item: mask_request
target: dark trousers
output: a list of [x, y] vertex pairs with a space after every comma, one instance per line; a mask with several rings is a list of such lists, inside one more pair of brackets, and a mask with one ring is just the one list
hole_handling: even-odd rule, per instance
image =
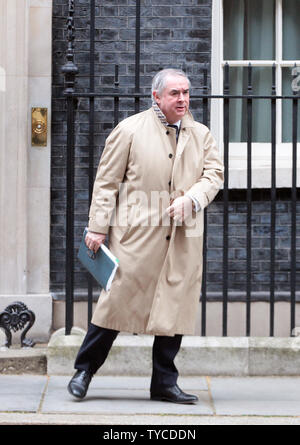
[[[155, 336], [152, 352], [152, 362], [153, 366], [152, 373], [151, 385], [150, 389], [152, 390], [175, 385], [178, 377], [178, 372], [174, 362], [175, 357], [179, 350], [181, 343], [182, 335], [176, 335], [172, 337], [166, 336]], [[106, 359], [115, 339], [119, 333], [119, 331], [99, 327], [90, 323], [87, 333], [77, 355], [74, 367], [78, 370], [86, 370], [94, 374], [102, 366]]]

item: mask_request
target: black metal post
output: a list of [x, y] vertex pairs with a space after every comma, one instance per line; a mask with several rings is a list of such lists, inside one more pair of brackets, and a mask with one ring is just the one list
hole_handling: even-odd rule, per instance
[[[247, 272], [246, 295], [246, 336], [250, 336], [251, 320], [251, 279], [252, 241], [251, 231], [252, 207], [252, 98], [249, 97], [247, 100]], [[248, 95], [252, 95], [252, 67], [249, 62], [248, 71]]]
[[[270, 336], [274, 336], [274, 320], [275, 298], [275, 240], [276, 218], [276, 97], [271, 97], [271, 145], [272, 149], [271, 160], [271, 221], [270, 244]], [[275, 63], [272, 67], [272, 96], [275, 96], [276, 96], [276, 68]]]
[[224, 134], [224, 175], [223, 198], [223, 203], [224, 207], [223, 214], [223, 336], [227, 336], [227, 320], [228, 298], [228, 205], [229, 197], [228, 192], [229, 176], [229, 66], [227, 61], [224, 68], [224, 124], [223, 128]]
[[[120, 97], [116, 96], [114, 98], [114, 127], [117, 126], [117, 125], [119, 121], [119, 98]], [[118, 88], [119, 84], [119, 66], [117, 65], [115, 65], [115, 79], [114, 83], [116, 88]]]
[[[205, 207], [204, 212], [204, 222], [203, 245], [203, 263], [202, 280], [201, 303], [201, 335], [204, 336], [206, 335], [206, 314], [207, 292], [207, 210]], [[203, 101], [203, 124], [207, 126], [208, 124], [208, 98], [204, 96]], [[208, 69], [206, 65], [203, 70], [203, 95], [208, 94]]]
[[[89, 99], [89, 166], [88, 170], [89, 184], [89, 208], [92, 200], [92, 195], [94, 179], [94, 131], [95, 109], [95, 99], [93, 95]], [[94, 80], [95, 72], [95, 43], [94, 39], [95, 31], [95, 0], [91, 0], [90, 5], [90, 53], [89, 55], [90, 59], [89, 86], [90, 92], [94, 92], [94, 88], [95, 84]], [[92, 317], [93, 305], [93, 279], [91, 275], [87, 272], [88, 292], [88, 325], [90, 322]]]
[[68, 129], [67, 140], [67, 149], [66, 164], [67, 162], [66, 175], [67, 182], [66, 186], [67, 190], [66, 197], [67, 201], [66, 220], [66, 335], [69, 335], [73, 326], [73, 319], [74, 287], [74, 170], [74, 102], [72, 97], [67, 97], [67, 125]]
[[66, 275], [66, 285], [65, 289], [66, 297], [66, 306], [65, 323], [66, 335], [69, 335], [73, 326], [74, 280], [74, 132], [74, 118], [75, 100], [72, 95], [74, 92], [75, 77], [78, 72], [78, 68], [74, 63], [74, 10], [74, 0], [69, 0], [69, 6], [67, 24], [67, 38], [68, 44], [66, 56], [67, 60], [66, 64], [61, 68], [65, 76], [65, 87], [64, 94], [67, 98], [67, 133], [66, 180], [66, 186], [67, 190], [66, 199], [66, 267], [65, 271]]
[[[292, 178], [291, 201], [291, 264], [290, 281], [291, 303], [291, 311], [290, 328], [291, 336], [295, 325], [295, 316], [296, 294], [296, 232], [297, 228], [296, 223], [296, 214], [297, 192], [297, 144], [298, 134], [297, 130], [298, 122], [298, 105], [299, 97], [295, 97], [292, 101], [292, 114], [293, 118], [292, 135], [293, 152], [292, 157]], [[296, 95], [296, 92], [293, 94]]]
[[[141, 13], [141, 4], [140, 0], [136, 0], [136, 31], [135, 62], [135, 92], [138, 93], [140, 92], [140, 31], [141, 25], [140, 21]], [[135, 113], [138, 113], [140, 110], [140, 104], [139, 97], [135, 97]]]

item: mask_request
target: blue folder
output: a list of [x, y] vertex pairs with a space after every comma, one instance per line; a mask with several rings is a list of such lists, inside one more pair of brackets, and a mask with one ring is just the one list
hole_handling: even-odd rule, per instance
[[101, 287], [107, 291], [109, 291], [116, 272], [119, 265], [119, 261], [110, 251], [103, 243], [96, 253], [95, 253], [88, 248], [85, 243], [85, 238], [87, 233], [87, 229], [85, 229], [78, 253], [78, 258], [84, 267], [87, 269], [100, 285]]

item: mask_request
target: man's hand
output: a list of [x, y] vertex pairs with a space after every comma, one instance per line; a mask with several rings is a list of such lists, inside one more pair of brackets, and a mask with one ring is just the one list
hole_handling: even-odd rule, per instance
[[106, 235], [101, 233], [91, 232], [89, 231], [86, 236], [85, 239], [86, 246], [95, 253], [97, 252], [100, 247], [100, 246], [104, 241], [106, 237]]
[[192, 199], [188, 196], [181, 196], [177, 198], [172, 202], [172, 203], [166, 210], [167, 214], [175, 220], [173, 221], [183, 222], [186, 218], [192, 214], [193, 208], [193, 203]]

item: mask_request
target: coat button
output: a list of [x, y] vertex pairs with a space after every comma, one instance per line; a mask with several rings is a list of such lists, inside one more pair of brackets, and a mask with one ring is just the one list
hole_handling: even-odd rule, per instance
[[166, 131], [166, 135], [169, 135], [171, 133], [168, 131]]
[[171, 181], [170, 182], [169, 180], [168, 185], [171, 186]]
[[167, 241], [171, 240], [170, 239], [170, 235], [167, 235], [166, 238]]
[[170, 153], [169, 156], [169, 158], [172, 158], [173, 156], [174, 155]]

